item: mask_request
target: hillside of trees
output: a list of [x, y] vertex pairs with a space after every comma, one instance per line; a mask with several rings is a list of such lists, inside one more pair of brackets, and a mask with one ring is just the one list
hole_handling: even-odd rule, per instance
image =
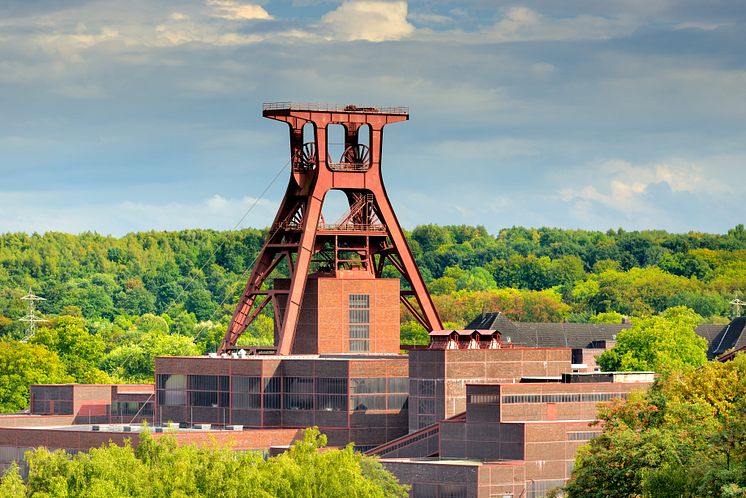
[[[26, 407], [29, 383], [152, 381], [154, 356], [172, 354], [199, 354], [216, 350], [266, 233], [258, 229], [235, 231], [194, 230], [134, 233], [118, 238], [91, 233], [3, 234], [0, 238], [0, 371], [14, 373], [0, 377], [0, 411], [13, 411]], [[689, 307], [705, 321], [725, 323], [730, 312], [729, 301], [742, 295], [746, 281], [746, 231], [742, 224], [722, 234], [608, 231], [508, 228], [493, 236], [482, 227], [424, 225], [408, 233], [410, 243], [445, 326], [461, 327], [482, 311], [501, 310], [517, 321], [586, 322], [619, 321], [622, 315], [638, 317], [654, 316], [674, 307]], [[24, 324], [17, 320], [27, 312], [21, 297], [30, 289], [47, 299], [39, 303], [39, 311], [47, 320], [28, 342], [18, 342], [25, 337]], [[273, 341], [272, 310], [265, 309], [238, 344], [268, 345]], [[402, 341], [410, 343], [426, 343], [427, 335], [406, 312], [402, 312]]]

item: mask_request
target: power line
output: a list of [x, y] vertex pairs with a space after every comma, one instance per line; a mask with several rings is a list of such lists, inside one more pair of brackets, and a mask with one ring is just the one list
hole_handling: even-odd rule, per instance
[[[277, 172], [271, 181], [254, 201], [252, 205], [247, 209], [237, 223], [233, 227], [231, 230], [234, 231], [239, 228], [250, 213], [258, 204], [290, 163], [290, 158]], [[198, 270], [197, 274], [193, 274], [191, 278], [187, 283], [171, 301], [163, 309], [167, 309], [175, 303], [177, 303], [182, 296], [190, 287], [196, 279], [198, 274], [213, 260], [215, 256], [225, 245], [226, 241], [222, 241]]]
[[[264, 197], [290, 163], [290, 158], [277, 172], [270, 182], [244, 213], [231, 230], [235, 230], [240, 227], [243, 222], [252, 211]], [[166, 309], [178, 301], [196, 279], [197, 275], [195, 274], [180, 291], [169, 303], [164, 309]], [[198, 274], [206, 267], [215, 256], [224, 246], [226, 242], [221, 242], [199, 269]], [[221, 302], [207, 321], [211, 321], [227, 300], [229, 296], [227, 293]], [[208, 328], [205, 326], [199, 330], [192, 340], [193, 343]], [[132, 358], [134, 352], [131, 352], [129, 356], [121, 363], [123, 368]], [[241, 277], [243, 279], [248, 272], [253, 266], [257, 258], [244, 271]]]
[[36, 313], [36, 303], [40, 301], [46, 301], [44, 297], [37, 296], [32, 293], [31, 288], [29, 288], [29, 293], [19, 299], [27, 301], [27, 314], [18, 320], [18, 321], [26, 323], [26, 332], [25, 336], [20, 342], [27, 342], [32, 337], [33, 337], [36, 331], [36, 324], [47, 322], [49, 321], [40, 317]]

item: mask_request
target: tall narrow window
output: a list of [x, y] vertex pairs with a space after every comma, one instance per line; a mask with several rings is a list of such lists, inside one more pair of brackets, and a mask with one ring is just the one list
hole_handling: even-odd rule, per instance
[[349, 350], [352, 352], [365, 352], [369, 351], [370, 320], [370, 294], [349, 294]]

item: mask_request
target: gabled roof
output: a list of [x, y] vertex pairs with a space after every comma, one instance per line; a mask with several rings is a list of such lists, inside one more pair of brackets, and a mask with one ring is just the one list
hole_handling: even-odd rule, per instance
[[465, 327], [466, 329], [493, 330], [499, 331], [504, 336], [513, 334], [514, 335], [518, 334], [515, 323], [510, 320], [501, 312], [493, 312], [491, 313], [484, 313], [478, 316], [474, 319]]
[[[579, 349], [593, 347], [594, 343], [614, 341], [620, 332], [631, 327], [629, 323], [610, 324], [544, 323], [512, 322], [501, 312], [481, 313], [467, 325], [466, 329], [497, 330], [501, 332], [503, 341], [527, 346], [544, 348], [561, 347]], [[732, 348], [746, 347], [746, 316], [736, 319], [727, 326], [711, 324], [704, 324], [697, 327], [696, 333], [707, 340], [709, 344], [707, 353], [708, 359], [712, 359]]]
[[602, 341], [613, 341], [618, 332], [631, 326], [627, 324], [586, 324], [564, 323], [534, 323], [512, 322], [501, 312], [495, 313], [484, 313], [473, 320], [468, 324], [467, 329], [478, 329], [497, 330], [501, 332], [503, 341], [532, 347], [551, 348], [556, 347], [580, 349], [590, 347], [592, 343]]
[[709, 359], [715, 358], [724, 353], [728, 350], [733, 348], [738, 349], [746, 346], [746, 334], [744, 330], [746, 326], [746, 317], [740, 317], [735, 319], [721, 330], [711, 341], [707, 353]]
[[434, 330], [429, 333], [430, 336], [448, 336], [454, 333], [460, 336], [469, 336], [475, 333], [479, 333], [481, 335], [491, 335], [495, 331], [485, 330], [477, 330], [473, 329], [467, 330], [458, 330], [449, 329], [445, 330]]

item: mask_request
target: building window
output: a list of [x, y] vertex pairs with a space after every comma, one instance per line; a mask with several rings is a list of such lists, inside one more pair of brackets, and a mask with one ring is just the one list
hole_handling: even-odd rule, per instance
[[602, 432], [594, 431], [582, 431], [580, 432], [567, 432], [568, 440], [573, 441], [588, 441], [595, 437], [599, 436]]
[[157, 396], [159, 405], [168, 406], [179, 406], [186, 405], [187, 396], [186, 391], [187, 383], [187, 379], [185, 375], [176, 375], [162, 374], [157, 376]]
[[189, 406], [208, 407], [227, 407], [229, 404], [229, 376], [203, 375], [189, 375], [187, 378], [187, 389]]
[[153, 416], [153, 404], [150, 402], [145, 402], [119, 401], [113, 403], [112, 410], [112, 415], [115, 416]]
[[347, 399], [348, 401], [347, 391], [348, 383], [346, 378], [316, 378], [316, 410], [325, 411], [347, 411]]
[[468, 394], [467, 397], [467, 404], [494, 404], [496, 405], [500, 403], [500, 396], [498, 395], [472, 394]]
[[443, 484], [438, 486], [438, 494], [439, 498], [467, 498], [467, 486], [461, 484], [457, 485], [449, 484]]
[[284, 377], [284, 409], [289, 410], [314, 410], [314, 379], [311, 377]]
[[231, 380], [232, 384], [232, 392], [231, 401], [233, 409], [246, 409], [257, 410], [261, 408], [261, 377], [237, 376], [233, 376]]
[[527, 492], [526, 494], [527, 498], [540, 498], [546, 496], [551, 491], [567, 483], [563, 480], [532, 480], [527, 487]]
[[436, 380], [432, 379], [418, 379], [413, 393], [418, 395], [411, 406], [417, 413], [417, 427], [421, 429], [435, 423], [436, 419], [436, 395], [437, 389], [436, 384]]
[[370, 332], [370, 294], [349, 294], [349, 350], [352, 352], [366, 352], [370, 350], [369, 344]]
[[521, 395], [507, 395], [502, 397], [502, 404], [541, 403], [571, 403], [590, 402], [594, 403], [603, 402], [607, 402], [617, 398], [624, 399], [628, 398], [628, 393], [569, 393], [565, 394], [551, 394], [541, 395], [537, 394]]
[[419, 390], [418, 395], [425, 397], [435, 397], [435, 380], [421, 379], [419, 382]]
[[282, 378], [279, 377], [264, 378], [264, 410], [281, 410], [281, 398]]
[[430, 398], [420, 398], [419, 403], [418, 412], [422, 415], [435, 415], [435, 404], [434, 399]]

